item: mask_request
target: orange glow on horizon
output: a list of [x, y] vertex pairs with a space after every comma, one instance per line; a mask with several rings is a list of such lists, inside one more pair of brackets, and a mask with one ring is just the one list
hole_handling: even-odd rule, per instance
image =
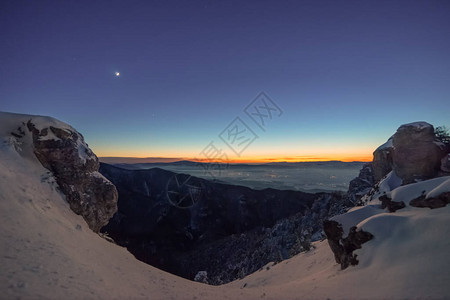
[[[314, 157], [291, 157], [269, 158], [240, 158], [228, 159], [226, 162], [231, 163], [260, 163], [283, 162], [311, 162], [330, 161], [334, 161], [351, 162], [355, 161], [368, 162], [372, 161], [372, 156], [368, 157], [369, 156], [347, 157], [318, 156]], [[199, 159], [191, 158], [193, 159], [186, 158], [186, 160], [190, 160], [200, 162], [221, 162], [226, 163], [223, 161], [211, 161], [207, 159]]]
[[350, 162], [355, 161], [368, 162], [372, 161], [373, 146], [367, 146], [365, 147], [357, 147], [353, 148], [343, 147], [336, 147], [330, 151], [330, 149], [302, 149], [298, 152], [285, 149], [271, 149], [265, 152], [261, 149], [257, 152], [255, 151], [251, 154], [240, 156], [231, 156], [214, 159], [210, 159], [204, 155], [198, 154], [188, 148], [181, 152], [179, 149], [159, 150], [150, 152], [143, 149], [137, 149], [130, 151], [127, 149], [102, 149], [94, 150], [98, 157], [105, 158], [126, 158], [130, 161], [143, 163], [148, 162], [171, 162], [183, 160], [202, 162], [242, 163], [259, 163], [282, 162], [306, 162], [335, 161]]
[[[150, 158], [161, 160], [161, 162], [176, 161], [185, 160], [199, 162], [204, 162], [235, 163], [260, 163], [283, 162], [310, 162], [331, 161], [354, 162], [352, 161], [368, 162], [372, 161], [372, 155], [350, 156], [333, 156], [307, 156], [285, 157], [271, 158], [257, 157], [235, 158], [231, 158], [227, 160], [215, 160], [201, 159], [193, 157], [165, 157], [161, 156], [155, 157], [144, 157], [122, 156], [114, 156], [117, 158], [131, 158], [139, 160], [152, 159]], [[98, 156], [101, 158], [114, 157], [112, 156]]]

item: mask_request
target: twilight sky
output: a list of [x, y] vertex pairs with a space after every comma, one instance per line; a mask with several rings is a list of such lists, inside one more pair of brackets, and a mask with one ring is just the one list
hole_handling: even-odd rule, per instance
[[[450, 125], [450, 1], [126, 1], [0, 1], [0, 110], [21, 113], [50, 115], [70, 124], [80, 131], [98, 156], [174, 157], [200, 158], [216, 149], [221, 150], [232, 160], [327, 160], [331, 159], [350, 160], [370, 159], [373, 150], [387, 139], [401, 124], [422, 120], [437, 125]], [[262, 91], [272, 100], [256, 98]]]

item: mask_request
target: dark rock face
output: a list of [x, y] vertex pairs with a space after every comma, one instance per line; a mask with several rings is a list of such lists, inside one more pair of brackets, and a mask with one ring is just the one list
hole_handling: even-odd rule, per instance
[[392, 170], [393, 156], [392, 158], [393, 153], [392, 136], [387, 142], [376, 149], [373, 153], [373, 160], [372, 164], [374, 179], [375, 183], [379, 181]]
[[382, 195], [379, 199], [381, 202], [381, 208], [383, 209], [388, 208], [389, 213], [390, 212], [394, 212], [405, 207], [405, 203], [403, 201], [399, 202], [396, 201], [392, 201], [392, 199], [385, 195]]
[[324, 221], [323, 227], [329, 243], [330, 247], [334, 254], [336, 262], [341, 265], [341, 269], [346, 269], [349, 265], [358, 265], [357, 255], [352, 253], [355, 249], [360, 249], [362, 244], [370, 240], [374, 237], [371, 233], [361, 230], [356, 232], [356, 226], [351, 227], [347, 237], [343, 239], [343, 230], [342, 225], [337, 222], [332, 220]]
[[98, 158], [95, 155], [88, 147], [80, 133], [67, 129], [63, 129], [51, 126], [38, 130], [31, 119], [27, 124], [28, 129], [32, 134], [35, 155], [44, 167], [51, 171], [54, 175], [61, 190], [65, 195], [71, 209], [76, 213], [83, 216], [89, 226], [94, 232], [98, 232], [109, 220], [117, 210], [117, 204], [118, 194], [116, 189], [112, 183], [107, 180], [98, 172], [99, 166]]
[[431, 209], [444, 207], [445, 206], [450, 203], [450, 192], [445, 192], [447, 193], [443, 193], [436, 197], [432, 197], [428, 198], [427, 199], [425, 195], [422, 195], [410, 201], [410, 206], [417, 207], [427, 207]]
[[325, 234], [326, 234], [329, 245], [334, 255], [335, 259], [337, 263], [341, 264], [341, 259], [344, 252], [344, 250], [341, 244], [341, 240], [344, 232], [342, 226], [342, 225], [335, 221], [330, 220], [326, 220], [323, 225]]
[[446, 155], [443, 148], [435, 137], [433, 125], [423, 122], [401, 125], [393, 137], [393, 144], [394, 148], [393, 157], [393, 169], [399, 177], [403, 179], [403, 184], [413, 183], [417, 180], [423, 180], [435, 177], [440, 169], [442, 156]]
[[[271, 261], [281, 261], [309, 248], [311, 240], [321, 238], [321, 223], [330, 217], [331, 208], [337, 208], [345, 197], [340, 193], [327, 193], [311, 194], [294, 191], [283, 191], [271, 189], [255, 190], [245, 187], [222, 184], [156, 168], [144, 170], [126, 170], [101, 163], [100, 171], [117, 186], [119, 194], [118, 211], [102, 231], [107, 233], [119, 244], [124, 246], [140, 260], [180, 276], [193, 280], [200, 270], [208, 273], [208, 284], [222, 284], [242, 277], [259, 269]], [[171, 183], [175, 175], [179, 183], [186, 182], [187, 190], [181, 189], [175, 190]], [[186, 196], [196, 195], [193, 200]], [[343, 212], [336, 209], [336, 213]]]
[[348, 191], [347, 196], [350, 202], [354, 205], [360, 202], [362, 196], [366, 195], [371, 189], [374, 186], [375, 182], [374, 170], [371, 163], [366, 163], [360, 171], [359, 176], [354, 179], [350, 182]]
[[441, 172], [442, 172], [446, 173], [442, 175], [448, 176], [450, 173], [450, 153], [449, 153], [441, 159]]

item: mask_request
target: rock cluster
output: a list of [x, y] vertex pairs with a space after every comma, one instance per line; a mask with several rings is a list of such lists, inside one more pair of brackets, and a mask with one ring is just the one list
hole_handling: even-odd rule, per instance
[[435, 197], [431, 197], [427, 198], [424, 194], [410, 201], [410, 206], [419, 207], [427, 207], [432, 209], [436, 208], [440, 208], [445, 206], [450, 203], [450, 192], [446, 192], [439, 195]]
[[387, 208], [389, 212], [394, 212], [405, 207], [405, 203], [403, 201], [399, 202], [395, 201], [392, 201], [392, 199], [385, 195], [382, 195], [379, 199], [381, 202], [381, 208], [383, 209]]
[[98, 172], [99, 166], [98, 159], [85, 142], [83, 136], [74, 130], [67, 128], [60, 128], [53, 126], [46, 126], [39, 128], [33, 123], [33, 118], [26, 123], [28, 129], [32, 134], [34, 153], [43, 166], [53, 173], [59, 186], [72, 210], [83, 217], [91, 229], [95, 232], [99, 232], [102, 227], [107, 224], [109, 220], [117, 210], [117, 206], [118, 194], [115, 186]]

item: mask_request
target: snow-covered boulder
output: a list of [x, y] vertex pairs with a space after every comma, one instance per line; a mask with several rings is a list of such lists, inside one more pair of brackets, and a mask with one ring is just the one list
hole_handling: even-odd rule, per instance
[[384, 144], [380, 146], [374, 151], [372, 164], [375, 182], [379, 181], [390, 172], [394, 170], [397, 176], [401, 177], [403, 185], [417, 181], [429, 179], [437, 176], [441, 168], [446, 169], [447, 163], [444, 159], [447, 154], [445, 150], [446, 148], [444, 144], [438, 141], [435, 135], [433, 125], [426, 122], [416, 122], [402, 125], [401, 125], [393, 136]]
[[393, 155], [393, 163], [392, 167], [396, 174], [403, 180], [403, 184], [407, 184], [419, 180], [429, 179], [436, 176], [440, 168], [441, 160], [445, 154], [444, 147], [436, 139], [433, 126], [425, 122], [416, 122], [414, 123], [406, 124], [399, 127], [392, 139], [392, 143], [394, 148]]
[[53, 118], [47, 117], [6, 113], [0, 113], [0, 121], [4, 131], [14, 145], [17, 151], [28, 151], [34, 154], [39, 161], [44, 167], [52, 172], [60, 189], [65, 196], [67, 201], [74, 212], [82, 216], [93, 231], [98, 232], [109, 220], [117, 210], [118, 193], [114, 185], [98, 172], [99, 166], [98, 159], [85, 142], [83, 136], [70, 126]]

